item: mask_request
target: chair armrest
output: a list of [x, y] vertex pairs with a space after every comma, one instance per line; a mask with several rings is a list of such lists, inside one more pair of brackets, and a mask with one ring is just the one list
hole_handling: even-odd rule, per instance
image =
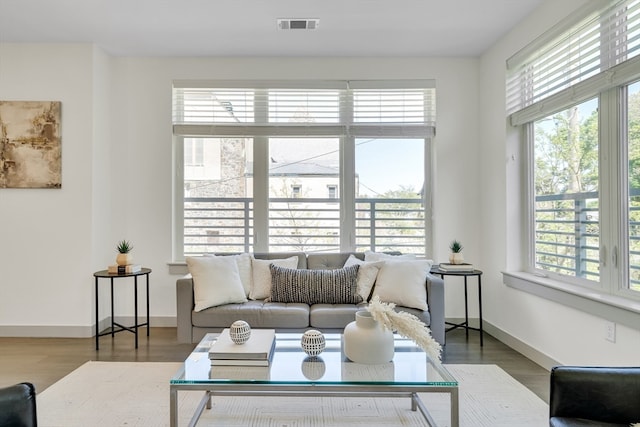
[[25, 382], [0, 389], [0, 426], [18, 426], [33, 427], [37, 426], [36, 396], [35, 387], [30, 383]]
[[194, 305], [193, 278], [189, 275], [176, 280], [177, 322], [177, 338], [179, 343], [192, 343], [192, 312]]
[[444, 281], [443, 279], [428, 273], [426, 281], [427, 301], [430, 317], [430, 328], [432, 336], [436, 341], [442, 345], [445, 345], [445, 304]]
[[550, 386], [550, 417], [579, 418], [600, 422], [626, 424], [640, 421], [640, 367], [592, 367], [558, 366], [551, 369]]

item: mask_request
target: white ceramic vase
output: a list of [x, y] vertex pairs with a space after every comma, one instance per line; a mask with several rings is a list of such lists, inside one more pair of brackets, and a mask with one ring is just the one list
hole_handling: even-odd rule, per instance
[[238, 320], [233, 323], [229, 328], [229, 332], [231, 340], [236, 344], [240, 345], [246, 343], [249, 339], [251, 334], [251, 330], [250, 326], [246, 321]]
[[304, 351], [310, 356], [316, 356], [322, 352], [325, 348], [326, 343], [324, 335], [320, 331], [316, 330], [307, 330], [303, 335], [301, 339], [301, 346]]
[[348, 324], [345, 328], [343, 334], [344, 353], [353, 362], [365, 364], [381, 364], [389, 362], [393, 359], [394, 353], [394, 337], [391, 331], [384, 328], [374, 319], [369, 311], [361, 310], [356, 313], [356, 320]]

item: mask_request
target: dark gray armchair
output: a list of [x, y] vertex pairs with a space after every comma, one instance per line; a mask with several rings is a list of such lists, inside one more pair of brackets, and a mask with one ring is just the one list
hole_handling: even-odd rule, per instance
[[22, 383], [0, 389], [0, 427], [37, 427], [36, 398], [35, 387], [30, 383]]
[[550, 427], [628, 427], [632, 423], [640, 423], [640, 367], [581, 367], [559, 366], [551, 369], [550, 386]]

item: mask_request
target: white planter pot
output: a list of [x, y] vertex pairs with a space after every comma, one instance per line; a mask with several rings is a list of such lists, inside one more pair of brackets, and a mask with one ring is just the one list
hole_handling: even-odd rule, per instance
[[451, 253], [449, 257], [449, 260], [450, 264], [463, 264], [464, 262], [464, 258], [462, 253], [458, 252], [459, 253]]
[[344, 330], [344, 353], [353, 362], [365, 364], [381, 364], [389, 362], [393, 359], [394, 353], [394, 338], [392, 332], [384, 328], [374, 319], [369, 311], [361, 310], [356, 313], [356, 320], [348, 324]]

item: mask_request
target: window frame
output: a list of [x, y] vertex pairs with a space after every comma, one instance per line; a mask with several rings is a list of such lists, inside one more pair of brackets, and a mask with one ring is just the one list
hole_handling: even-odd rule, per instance
[[[268, 177], [268, 141], [270, 137], [339, 137], [340, 157], [340, 182], [337, 188], [336, 202], [340, 203], [341, 228], [340, 233], [340, 251], [353, 251], [356, 243], [355, 232], [355, 137], [384, 137], [420, 139], [424, 141], [424, 173], [425, 190], [422, 196], [425, 218], [425, 234], [427, 238], [424, 249], [424, 255], [430, 257], [432, 249], [428, 237], [432, 235], [431, 214], [432, 174], [431, 155], [432, 140], [435, 134], [435, 80], [411, 80], [391, 81], [353, 81], [285, 82], [263, 81], [252, 82], [216, 81], [174, 81], [174, 112], [173, 141], [174, 145], [173, 194], [173, 234], [172, 263], [181, 265], [184, 261], [184, 139], [190, 137], [223, 137], [227, 135], [243, 135], [253, 139], [254, 177], [261, 176]], [[176, 88], [188, 88], [193, 86], [200, 88], [216, 87], [235, 88], [253, 88], [257, 97], [265, 99], [270, 88], [328, 88], [332, 89], [346, 87], [346, 96], [341, 94], [340, 117], [339, 123], [317, 123], [288, 126], [277, 120], [271, 125], [267, 107], [257, 107], [251, 111], [255, 118], [254, 124], [243, 121], [236, 126], [226, 123], [212, 125], [200, 122], [189, 123], [180, 109], [182, 99], [175, 99]], [[348, 90], [390, 91], [401, 92], [403, 88], [424, 91], [424, 114], [419, 123], [413, 116], [409, 122], [397, 123], [353, 122], [353, 104]], [[269, 226], [269, 197], [268, 180], [253, 179], [253, 198], [254, 215], [253, 222], [253, 251], [264, 252], [269, 250], [268, 240]]]
[[[640, 69], [635, 78], [621, 86], [606, 89], [595, 94], [599, 100], [599, 127], [600, 189], [599, 193], [600, 205], [600, 281], [596, 282], [584, 279], [556, 274], [537, 268], [535, 261], [535, 216], [534, 159], [533, 147], [534, 143], [533, 122], [554, 113], [547, 111], [540, 112], [539, 116], [519, 126], [525, 148], [525, 166], [523, 172], [525, 185], [523, 201], [524, 221], [524, 263], [521, 273], [527, 273], [529, 278], [537, 278], [531, 282], [559, 289], [566, 289], [570, 294], [579, 295], [597, 300], [606, 301], [614, 305], [640, 309], [640, 292], [631, 290], [628, 285], [627, 226], [627, 204], [625, 200], [628, 193], [626, 170], [626, 145], [618, 143], [622, 138], [626, 142], [624, 129], [626, 122], [626, 87], [640, 80]], [[580, 104], [581, 102], [567, 102], [560, 110]], [[507, 276], [517, 276], [517, 272], [506, 272]]]
[[[519, 170], [521, 217], [521, 236], [509, 241], [512, 249], [521, 256], [510, 260], [509, 268], [502, 273], [504, 283], [508, 286], [583, 311], [587, 312], [636, 329], [640, 329], [640, 293], [631, 289], [628, 280], [628, 201], [628, 187], [626, 123], [626, 86], [640, 80], [640, 58], [635, 56], [616, 65], [604, 64], [601, 72], [578, 82], [545, 98], [530, 104], [523, 103], [519, 109], [508, 111], [513, 133], [507, 132], [521, 142], [522, 161], [514, 171]], [[600, 282], [595, 282], [557, 275], [535, 268], [535, 193], [534, 189], [533, 122], [595, 97], [599, 100], [599, 169], [600, 243]], [[550, 33], [535, 41], [507, 61], [507, 68], [517, 67], [574, 30], [579, 17], [573, 17], [567, 26], [554, 28]], [[633, 2], [626, 1], [617, 3], [604, 12], [597, 10], [598, 6], [594, 1], [587, 14], [609, 13], [612, 9]], [[521, 94], [526, 96], [526, 67], [521, 67], [518, 72], [524, 79]], [[514, 80], [507, 79], [507, 103], [513, 101], [509, 94]]]

